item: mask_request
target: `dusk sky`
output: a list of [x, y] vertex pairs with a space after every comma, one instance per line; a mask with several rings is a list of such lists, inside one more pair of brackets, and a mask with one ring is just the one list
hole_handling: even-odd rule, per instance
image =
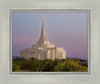
[[52, 44], [53, 44], [57, 47], [61, 47], [65, 49], [66, 51], [66, 57], [75, 58], [88, 59], [88, 26], [87, 20], [88, 16], [88, 13], [69, 13], [65, 12], [67, 13], [13, 13], [12, 16], [12, 26], [13, 34], [12, 38], [13, 44], [13, 48], [12, 52], [13, 56], [20, 56], [20, 50], [23, 50], [21, 49], [32, 47], [32, 45], [36, 43], [39, 39], [41, 31], [42, 25], [42, 17], [44, 17], [44, 21], [46, 36], [48, 40]]

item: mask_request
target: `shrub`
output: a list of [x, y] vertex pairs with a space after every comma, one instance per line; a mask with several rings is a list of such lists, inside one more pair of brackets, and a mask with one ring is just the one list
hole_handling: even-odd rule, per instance
[[85, 66], [80, 66], [79, 70], [77, 71], [82, 72], [87, 72], [88, 70], [89, 69]]
[[80, 69], [80, 64], [79, 66], [78, 62], [74, 62], [74, 60], [72, 60], [66, 63], [67, 67], [66, 65], [67, 69], [67, 71], [78, 71], [79, 67]]
[[66, 71], [67, 69], [65, 62], [63, 63], [58, 63], [55, 67], [55, 71]]
[[78, 70], [80, 67], [80, 65], [76, 62], [73, 60], [67, 60], [63, 63], [58, 63], [55, 67], [55, 71], [71, 71], [69, 72], [74, 71], [78, 71]]
[[15, 64], [14, 63], [12, 69], [13, 67], [13, 71], [18, 71], [19, 70], [19, 66]]

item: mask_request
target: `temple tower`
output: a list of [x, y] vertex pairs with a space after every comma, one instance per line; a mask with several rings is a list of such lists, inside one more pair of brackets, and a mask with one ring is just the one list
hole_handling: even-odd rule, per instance
[[37, 40], [37, 43], [33, 45], [31, 46], [33, 47], [28, 48], [24, 48], [24, 49], [20, 51], [20, 56], [25, 58], [26, 59], [33, 58], [41, 60], [48, 59], [54, 60], [57, 59], [66, 59], [66, 51], [62, 48], [58, 48], [53, 45], [54, 44], [49, 44], [51, 43], [47, 40], [45, 31], [44, 22], [44, 18], [42, 18], [42, 25], [41, 34], [39, 40], [38, 42]]
[[44, 17], [42, 17], [42, 27], [41, 34], [39, 39], [39, 43], [44, 44], [47, 40], [45, 31], [44, 22]]

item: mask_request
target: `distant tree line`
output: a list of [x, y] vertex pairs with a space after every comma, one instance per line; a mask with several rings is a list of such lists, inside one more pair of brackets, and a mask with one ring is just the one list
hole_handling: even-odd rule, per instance
[[54, 61], [48, 59], [44, 60], [40, 60], [32, 58], [31, 59], [27, 59], [27, 60], [23, 58], [17, 58], [13, 60], [12, 65], [12, 70], [15, 71], [26, 71], [24, 70], [35, 72], [87, 72], [88, 70], [88, 65], [86, 61], [84, 63], [83, 61], [78, 59], [79, 58], [75, 59], [72, 59], [68, 58], [60, 60], [59, 59], [55, 59]]

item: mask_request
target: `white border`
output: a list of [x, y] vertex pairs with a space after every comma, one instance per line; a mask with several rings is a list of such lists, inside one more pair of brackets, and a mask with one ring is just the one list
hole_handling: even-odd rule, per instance
[[[100, 35], [99, 31], [100, 33], [100, 4], [99, 0], [0, 0], [0, 83], [3, 84], [38, 84], [100, 84], [100, 55], [99, 57], [100, 53]], [[34, 75], [36, 74], [32, 75], [10, 75], [9, 72], [9, 65], [8, 67], [9, 59], [9, 10], [11, 9], [90, 9], [91, 11], [91, 74], [87, 75]]]

